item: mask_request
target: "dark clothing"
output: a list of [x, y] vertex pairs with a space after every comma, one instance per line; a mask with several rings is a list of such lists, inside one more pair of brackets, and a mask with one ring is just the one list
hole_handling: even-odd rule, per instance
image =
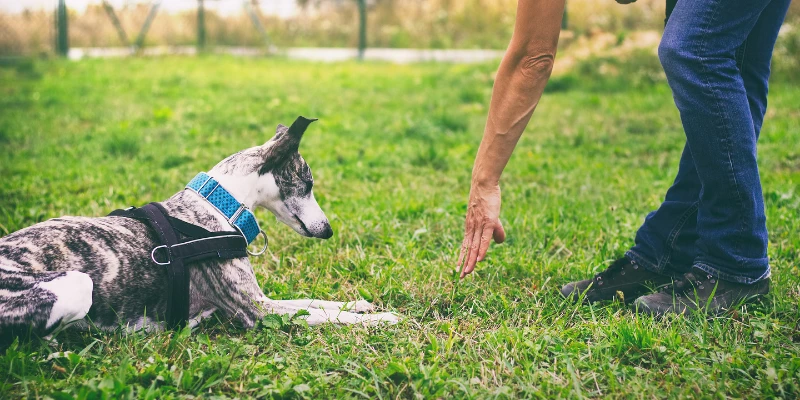
[[658, 210], [650, 213], [637, 233], [634, 246], [626, 255], [652, 271], [666, 273], [687, 272], [694, 267], [727, 281], [751, 284], [769, 277], [770, 271], [767, 253], [767, 234], [764, 204], [756, 156], [756, 145], [766, 109], [771, 56], [778, 33], [791, 0], [667, 0], [668, 21], [659, 49], [659, 56], [679, 111], [687, 139], [675, 181]]
[[676, 4], [677, 4], [677, 0], [667, 0], [666, 3], [666, 7], [665, 26], [667, 22], [669, 18], [669, 17], [674, 9]]

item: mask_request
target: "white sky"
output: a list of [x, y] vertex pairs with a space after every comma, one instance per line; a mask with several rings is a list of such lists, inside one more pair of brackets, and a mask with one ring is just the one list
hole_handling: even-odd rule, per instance
[[[0, 0], [0, 13], [18, 13], [26, 9], [39, 9], [43, 8], [54, 9], [58, 2], [57, 0]], [[285, 17], [295, 16], [298, 10], [295, 0], [261, 0], [259, 4], [263, 14]], [[243, 12], [243, 0], [205, 0], [205, 9], [212, 10], [224, 15], [237, 14]], [[197, 0], [162, 0], [159, 12], [174, 12], [195, 9], [197, 5]], [[101, 4], [101, 0], [66, 0], [67, 7], [81, 12], [90, 4]], [[126, 4], [151, 3], [147, 0], [107, 0], [113, 7], [119, 8]]]

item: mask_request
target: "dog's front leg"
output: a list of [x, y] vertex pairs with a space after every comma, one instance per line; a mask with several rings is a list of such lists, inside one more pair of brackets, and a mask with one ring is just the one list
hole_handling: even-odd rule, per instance
[[310, 314], [300, 317], [306, 319], [310, 326], [325, 323], [353, 324], [360, 323], [374, 324], [379, 323], [397, 323], [398, 317], [392, 313], [360, 314], [334, 309], [308, 308], [313, 305], [314, 300], [297, 302], [272, 300], [265, 296], [258, 284], [252, 268], [248, 261], [240, 260], [235, 260], [224, 264], [221, 268], [211, 268], [203, 270], [204, 282], [199, 282], [197, 288], [203, 291], [203, 296], [210, 302], [216, 305], [217, 309], [228, 317], [237, 321], [245, 328], [251, 328], [267, 314], [296, 314], [300, 309], [305, 310]]
[[[192, 302], [198, 304], [203, 303], [210, 304], [222, 318], [235, 321], [245, 328], [251, 328], [268, 313], [267, 309], [271, 308], [270, 299], [265, 296], [258, 284], [251, 265], [247, 259], [234, 259], [221, 264], [209, 263], [192, 270]], [[198, 313], [203, 311], [198, 309]]]
[[[297, 314], [300, 310], [304, 310], [308, 314], [298, 317], [305, 319], [309, 325], [313, 326], [326, 323], [345, 324], [357, 324], [361, 323], [372, 325], [383, 323], [395, 324], [399, 319], [395, 314], [389, 313], [360, 314], [342, 310], [356, 306], [352, 303], [334, 302], [325, 302], [317, 303], [317, 300], [272, 300], [261, 294], [257, 304], [260, 309], [264, 311], [264, 315], [269, 314]], [[329, 306], [325, 309], [321, 306]]]
[[[194, 283], [192, 289], [197, 297], [197, 302], [203, 301], [214, 305], [218, 313], [224, 318], [234, 321], [245, 328], [252, 328], [265, 316], [269, 314], [296, 314], [301, 307], [291, 307], [278, 301], [271, 300], [264, 294], [258, 284], [252, 267], [248, 260], [244, 259], [240, 260], [236, 259], [222, 264], [204, 266], [192, 275]], [[325, 319], [325, 316], [320, 315], [313, 318], [314, 322]]]
[[370, 312], [375, 310], [375, 306], [371, 303], [365, 300], [361, 300], [346, 302], [329, 301], [312, 299], [293, 299], [291, 300], [271, 300], [282, 306], [290, 308], [305, 309], [318, 309], [331, 310], [346, 311], [358, 313], [363, 313]]
[[316, 309], [312, 308], [305, 310], [310, 314], [302, 317], [306, 319], [307, 323], [312, 326], [327, 323], [343, 324], [347, 325], [356, 324], [376, 325], [384, 323], [393, 324], [397, 323], [399, 320], [398, 316], [392, 313], [359, 314], [350, 312], [327, 309]]

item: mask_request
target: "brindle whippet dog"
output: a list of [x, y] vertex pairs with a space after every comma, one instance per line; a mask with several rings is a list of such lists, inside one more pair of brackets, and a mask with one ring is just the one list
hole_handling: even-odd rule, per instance
[[[143, 222], [129, 218], [110, 216], [100, 218], [78, 217], [55, 218], [12, 233], [0, 239], [0, 343], [29, 332], [42, 338], [70, 324], [85, 329], [92, 326], [107, 330], [122, 328], [132, 330], [165, 328], [164, 317], [167, 305], [167, 272], [150, 258], [152, 250], [159, 245], [158, 236]], [[301, 129], [291, 131], [283, 125], [278, 126], [276, 135], [263, 145], [243, 150], [219, 162], [208, 174], [248, 209], [263, 207], [270, 211], [281, 221], [303, 236], [327, 239], [334, 234], [312, 191], [313, 180], [310, 168], [298, 152], [301, 136], [311, 121], [300, 117]], [[189, 326], [195, 326], [201, 319], [216, 313], [247, 328], [252, 327], [266, 314], [295, 314], [300, 309], [308, 311], [307, 322], [311, 325], [329, 322], [342, 324], [398, 322], [397, 316], [391, 313], [359, 314], [374, 311], [373, 305], [366, 301], [342, 302], [311, 300], [271, 300], [260, 290], [251, 262], [246, 257], [224, 260], [214, 259], [197, 262], [189, 266]], [[229, 219], [196, 191], [182, 190], [161, 204], [169, 215], [214, 232], [235, 231]]]

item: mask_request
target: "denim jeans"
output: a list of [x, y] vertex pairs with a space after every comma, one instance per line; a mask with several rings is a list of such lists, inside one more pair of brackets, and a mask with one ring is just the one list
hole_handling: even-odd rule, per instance
[[680, 115], [686, 138], [677, 176], [660, 207], [648, 215], [636, 235], [635, 244], [625, 255], [652, 271], [668, 274], [682, 273], [696, 267], [721, 279], [742, 283], [753, 283], [770, 276], [765, 210], [757, 162], [756, 144], [766, 109], [771, 56], [778, 33], [791, 0], [678, 0], [668, 19], [658, 53]]

